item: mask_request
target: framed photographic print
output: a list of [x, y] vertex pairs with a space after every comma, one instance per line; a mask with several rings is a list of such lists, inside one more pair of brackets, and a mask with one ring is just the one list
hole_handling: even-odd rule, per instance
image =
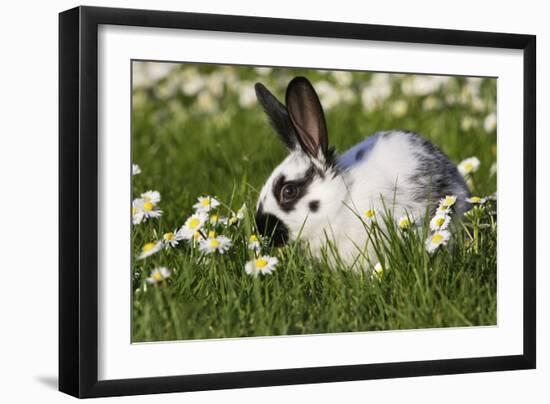
[[78, 398], [535, 368], [535, 36], [524, 35], [156, 11], [80, 7], [60, 13], [60, 366], [59, 389]]

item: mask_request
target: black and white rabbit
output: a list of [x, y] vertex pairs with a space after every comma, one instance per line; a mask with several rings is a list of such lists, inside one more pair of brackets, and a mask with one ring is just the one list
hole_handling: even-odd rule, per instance
[[276, 167], [262, 188], [257, 204], [256, 221], [259, 232], [270, 237], [276, 245], [281, 245], [300, 236], [300, 240], [307, 241], [313, 254], [319, 257], [328, 238], [336, 247], [340, 257], [347, 265], [353, 265], [359, 255], [364, 256], [369, 253], [368, 238], [364, 222], [357, 216], [371, 209], [380, 213], [390, 208], [395, 218], [404, 215], [422, 219], [427, 210], [447, 195], [456, 195], [455, 211], [460, 214], [466, 210], [467, 186], [455, 166], [439, 148], [415, 133], [399, 130], [376, 133], [339, 156], [329, 145], [327, 128], [322, 107], [314, 88], [305, 77], [296, 77], [289, 84], [286, 91], [286, 107], [259, 82], [255, 86], [257, 98], [268, 116], [273, 127], [290, 152], [281, 164]]

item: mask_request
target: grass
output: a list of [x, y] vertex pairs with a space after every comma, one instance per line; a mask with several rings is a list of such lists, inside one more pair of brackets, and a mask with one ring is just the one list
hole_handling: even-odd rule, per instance
[[[216, 195], [224, 204], [220, 212], [226, 214], [245, 203], [250, 207], [247, 218], [237, 227], [217, 229], [233, 239], [234, 247], [225, 255], [205, 255], [184, 243], [142, 260], [134, 259], [132, 271], [133, 294], [132, 333], [134, 342], [401, 329], [451, 327], [496, 324], [496, 224], [492, 205], [476, 210], [471, 220], [455, 223], [450, 244], [431, 255], [426, 252], [424, 242], [428, 235], [427, 225], [401, 232], [392, 225], [384, 233], [375, 226], [371, 236], [385, 270], [382, 276], [373, 276], [372, 272], [354, 272], [342, 267], [330, 269], [325, 261], [311, 258], [304, 247], [297, 243], [264, 252], [279, 258], [278, 268], [272, 275], [252, 277], [245, 274], [244, 265], [253, 255], [246, 247], [246, 240], [253, 231], [251, 217], [259, 188], [286, 152], [267, 123], [260, 107], [250, 100], [249, 91], [254, 81], [262, 81], [282, 99], [287, 82], [295, 75], [306, 75], [314, 84], [320, 81], [328, 82], [337, 93], [352, 92], [325, 110], [332, 145], [342, 151], [376, 131], [403, 127], [420, 133], [436, 144], [456, 163], [474, 154], [483, 162], [470, 181], [474, 194], [484, 196], [496, 192], [496, 177], [490, 169], [496, 158], [496, 131], [483, 123], [496, 105], [496, 80], [480, 80], [473, 91], [465, 78], [454, 78], [427, 93], [405, 91], [407, 82], [414, 81], [414, 76], [394, 75], [389, 81], [390, 92], [366, 109], [361, 94], [365, 85], [376, 87], [377, 77], [369, 73], [355, 72], [343, 84], [338, 76], [314, 71], [279, 69], [267, 71], [244, 67], [175, 66], [159, 80], [153, 80], [145, 73], [156, 66], [134, 65], [134, 80], [140, 74], [146, 78], [133, 88], [132, 160], [141, 166], [142, 173], [132, 177], [133, 198], [152, 188], [163, 195], [159, 206], [164, 215], [132, 227], [133, 254], [137, 258], [144, 243], [161, 239], [163, 234], [181, 226], [189, 215], [198, 195]], [[151, 270], [164, 265], [172, 270], [171, 278], [154, 286], [145, 282]], [[194, 93], [183, 86], [194, 82], [203, 83], [202, 90]], [[331, 93], [320, 98], [329, 106]], [[224, 78], [221, 92], [217, 80]]]

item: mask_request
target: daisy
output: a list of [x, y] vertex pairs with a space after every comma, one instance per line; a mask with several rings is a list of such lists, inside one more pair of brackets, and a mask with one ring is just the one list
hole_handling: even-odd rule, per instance
[[242, 220], [244, 219], [247, 209], [247, 208], [246, 204], [243, 204], [238, 210], [236, 215], [237, 219]]
[[239, 221], [238, 217], [234, 214], [232, 214], [227, 220], [227, 224], [230, 225], [235, 225], [239, 223]]
[[486, 198], [482, 198], [477, 196], [473, 196], [471, 197], [466, 199], [466, 201], [472, 204], [483, 204], [485, 203], [487, 199]]
[[191, 240], [198, 231], [199, 233], [208, 218], [207, 214], [202, 212], [198, 212], [188, 217], [183, 226], [178, 230], [178, 237], [181, 237], [182, 239]]
[[157, 218], [161, 216], [163, 212], [153, 203], [143, 198], [136, 198], [132, 203], [132, 220], [134, 225], [146, 220], [149, 218]]
[[380, 278], [383, 276], [385, 271], [380, 262], [379, 262], [374, 266], [373, 270], [373, 274]]
[[208, 237], [199, 241], [199, 249], [200, 251], [208, 254], [216, 252], [223, 254], [229, 250], [232, 245], [232, 241], [227, 237], [222, 235], [216, 236], [214, 232], [210, 232]]
[[480, 165], [480, 162], [478, 158], [474, 156], [475, 157], [471, 157], [467, 158], [459, 163], [457, 167], [459, 171], [462, 176], [466, 176], [471, 174], [477, 171]]
[[439, 201], [439, 206], [443, 208], [450, 208], [455, 204], [457, 199], [456, 196], [452, 195], [451, 196], [447, 195], [447, 196]]
[[426, 240], [425, 244], [426, 250], [430, 253], [434, 252], [440, 245], [445, 245], [450, 238], [450, 233], [446, 230], [440, 230], [435, 232]]
[[188, 240], [194, 247], [200, 240], [204, 238], [204, 234], [199, 231], [196, 231]]
[[265, 255], [249, 261], [245, 265], [245, 272], [252, 276], [256, 276], [259, 274], [266, 275], [270, 274], [275, 270], [278, 263], [278, 259], [276, 257], [272, 257]]
[[497, 125], [497, 118], [496, 114], [493, 112], [488, 115], [487, 116], [484, 121], [484, 127], [485, 131], [490, 132], [494, 131], [496, 129]]
[[163, 245], [162, 241], [156, 241], [158, 242], [153, 242], [147, 243], [142, 247], [142, 251], [140, 255], [138, 257], [140, 260], [150, 256], [160, 251], [161, 250]]
[[247, 208], [245, 203], [238, 209], [239, 210], [235, 213], [232, 212], [231, 216], [227, 219], [227, 225], [235, 225], [239, 224], [240, 221], [244, 219], [246, 212]]
[[161, 198], [160, 193], [157, 191], [154, 191], [150, 190], [146, 192], [141, 194], [141, 198], [143, 198], [144, 199], [146, 203], [150, 203], [154, 205], [158, 204], [160, 202]]
[[142, 210], [143, 201], [140, 199], [135, 199], [132, 203], [132, 221], [133, 225], [136, 225], [141, 223], [145, 217], [145, 213], [143, 209]]
[[411, 225], [411, 223], [408, 217], [409, 216], [403, 216], [399, 218], [398, 223], [398, 227], [403, 230], [404, 230], [408, 229]]
[[183, 238], [180, 233], [176, 230], [172, 231], [174, 232], [168, 232], [163, 235], [163, 242], [166, 248], [172, 247], [176, 247], [178, 245], [179, 241], [183, 240]]
[[370, 209], [366, 211], [365, 211], [363, 215], [363, 219], [364, 219], [366, 223], [371, 223], [376, 220], [376, 213], [374, 209]]
[[220, 215], [218, 214], [212, 214], [211, 216], [210, 214], [209, 222], [213, 225], [215, 226], [219, 224], [226, 225], [228, 224], [228, 218]]
[[261, 237], [257, 236], [256, 234], [252, 234], [249, 238], [248, 244], [248, 248], [257, 252], [259, 252], [261, 248], [261, 242], [263, 241]]
[[151, 284], [155, 284], [163, 281], [168, 278], [171, 274], [171, 270], [165, 267], [160, 267], [152, 270], [149, 277], [146, 278], [147, 283]]
[[193, 205], [193, 207], [196, 211], [197, 212], [204, 212], [206, 213], [220, 205], [220, 202], [214, 198], [209, 196], [204, 196], [206, 197], [198, 197], [198, 201], [197, 203]]
[[449, 224], [451, 219], [449, 215], [440, 213], [438, 213], [431, 219], [430, 224], [430, 228], [432, 231], [436, 231], [443, 230], [447, 228]]
[[132, 164], [132, 175], [137, 175], [141, 173], [141, 168], [136, 164]]

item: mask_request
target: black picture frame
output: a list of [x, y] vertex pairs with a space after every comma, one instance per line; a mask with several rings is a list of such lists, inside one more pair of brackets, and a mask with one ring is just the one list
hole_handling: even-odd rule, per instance
[[[59, 14], [59, 254], [59, 390], [79, 398], [266, 386], [480, 372], [536, 368], [536, 247], [535, 170], [536, 124], [536, 36], [528, 35], [403, 27], [316, 21], [142, 10], [87, 7], [77, 7]], [[519, 355], [458, 359], [288, 369], [98, 381], [98, 175], [98, 28], [101, 24], [316, 37], [447, 45], [518, 49], [523, 51], [524, 70], [523, 109], [524, 174], [523, 295], [523, 353]]]

